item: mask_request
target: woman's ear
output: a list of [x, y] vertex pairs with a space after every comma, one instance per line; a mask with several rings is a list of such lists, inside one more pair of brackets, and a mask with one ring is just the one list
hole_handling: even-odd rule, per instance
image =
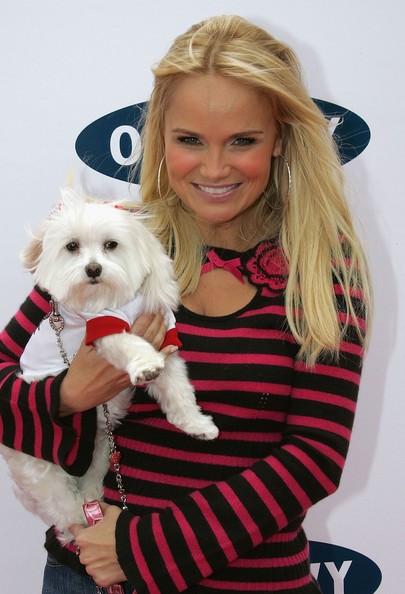
[[272, 156], [275, 157], [281, 156], [280, 155], [282, 151], [282, 140], [280, 136], [279, 138], [277, 138], [274, 145], [273, 150]]

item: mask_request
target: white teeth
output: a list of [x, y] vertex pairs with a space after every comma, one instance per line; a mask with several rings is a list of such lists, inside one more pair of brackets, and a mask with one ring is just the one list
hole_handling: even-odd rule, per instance
[[232, 185], [224, 187], [211, 187], [199, 185], [198, 186], [201, 190], [209, 194], [214, 195], [221, 195], [233, 189], [238, 185], [236, 184], [232, 184]]

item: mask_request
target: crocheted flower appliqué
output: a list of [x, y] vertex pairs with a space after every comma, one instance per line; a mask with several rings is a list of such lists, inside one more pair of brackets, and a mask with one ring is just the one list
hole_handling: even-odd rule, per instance
[[280, 293], [284, 291], [287, 283], [288, 269], [287, 264], [280, 248], [276, 243], [270, 242], [262, 242], [256, 248], [254, 254], [249, 257], [243, 262], [246, 275], [251, 283], [257, 286], [265, 287], [271, 291], [276, 293]]

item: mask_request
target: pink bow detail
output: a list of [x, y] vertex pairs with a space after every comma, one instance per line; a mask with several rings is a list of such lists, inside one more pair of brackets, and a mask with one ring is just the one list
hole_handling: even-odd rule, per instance
[[208, 272], [216, 268], [222, 268], [232, 273], [243, 285], [244, 283], [242, 274], [238, 268], [238, 266], [241, 266], [241, 262], [240, 258], [236, 258], [231, 260], [222, 260], [213, 249], [206, 253], [206, 256], [208, 260], [202, 267], [201, 270], [201, 274]]

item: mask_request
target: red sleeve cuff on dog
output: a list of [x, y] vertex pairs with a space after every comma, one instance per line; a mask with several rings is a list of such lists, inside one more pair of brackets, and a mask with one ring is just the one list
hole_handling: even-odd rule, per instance
[[161, 350], [167, 346], [170, 345], [176, 346], [180, 348], [182, 344], [178, 336], [178, 332], [176, 327], [169, 329], [165, 336], [164, 340], [160, 348], [160, 350]]
[[[130, 327], [128, 323], [120, 318], [112, 316], [101, 316], [90, 319], [86, 323], [86, 335], [85, 344], [88, 346], [95, 346], [94, 341], [105, 336], [124, 332], [130, 332]], [[180, 348], [182, 344], [178, 336], [178, 332], [176, 327], [169, 329], [160, 348], [160, 350], [171, 344]]]
[[94, 341], [102, 337], [109, 335], [121, 333], [125, 331], [130, 332], [130, 327], [128, 323], [120, 318], [112, 316], [102, 316], [91, 319], [86, 322], [86, 339], [85, 341], [86, 345], [94, 346]]

